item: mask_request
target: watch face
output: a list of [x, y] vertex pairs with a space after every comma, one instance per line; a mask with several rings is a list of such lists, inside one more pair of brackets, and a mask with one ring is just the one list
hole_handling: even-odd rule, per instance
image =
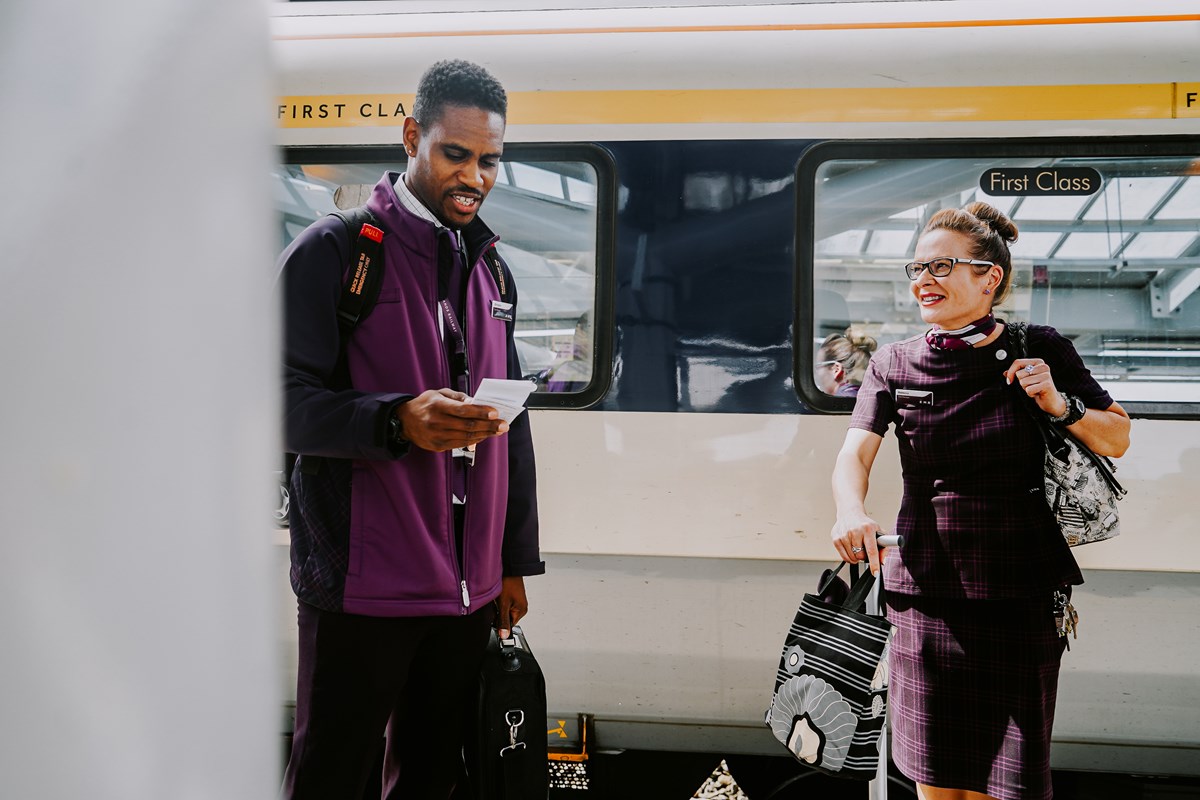
[[1062, 424], [1071, 425], [1083, 418], [1086, 412], [1086, 407], [1081, 398], [1076, 396], [1066, 395], [1068, 403], [1066, 414], [1063, 420]]

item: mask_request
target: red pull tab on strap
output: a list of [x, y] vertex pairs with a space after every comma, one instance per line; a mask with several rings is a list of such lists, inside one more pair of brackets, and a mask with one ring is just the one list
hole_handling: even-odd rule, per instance
[[382, 230], [368, 223], [364, 223], [359, 234], [368, 238], [377, 243], [381, 242], [384, 235]]

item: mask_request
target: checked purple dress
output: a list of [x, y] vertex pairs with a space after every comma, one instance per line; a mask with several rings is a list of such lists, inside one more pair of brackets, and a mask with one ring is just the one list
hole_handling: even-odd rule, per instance
[[[990, 345], [962, 350], [932, 350], [921, 336], [883, 346], [871, 360], [849, 425], [883, 435], [895, 425], [903, 473], [904, 499], [893, 531], [906, 537], [903, 551], [889, 550], [884, 572], [889, 618], [896, 627], [889, 653], [893, 759], [906, 776], [925, 785], [986, 793], [1004, 800], [1045, 800], [1052, 796], [1048, 755], [1063, 644], [1056, 634], [1051, 597], [1054, 589], [1084, 581], [1041, 494], [1044, 445], [1016, 384], [1006, 385], [1003, 373], [1015, 357], [1007, 329]], [[1106, 409], [1113, 401], [1091, 376], [1069, 340], [1047, 326], [1028, 327], [1029, 353], [1049, 364], [1058, 389], [1080, 397], [1089, 408]]]

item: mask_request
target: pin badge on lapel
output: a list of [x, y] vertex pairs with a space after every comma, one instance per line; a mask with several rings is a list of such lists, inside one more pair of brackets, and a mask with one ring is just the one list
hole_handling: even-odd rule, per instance
[[514, 319], [513, 304], [497, 300], [491, 301], [491, 317], [507, 322], [512, 322]]

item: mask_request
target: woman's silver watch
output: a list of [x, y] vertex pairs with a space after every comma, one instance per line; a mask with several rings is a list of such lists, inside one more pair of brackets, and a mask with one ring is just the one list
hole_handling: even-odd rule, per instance
[[1072, 425], [1082, 419], [1086, 412], [1086, 407], [1083, 402], [1079, 397], [1059, 392], [1060, 395], [1064, 400], [1066, 407], [1062, 415], [1050, 417], [1050, 422], [1056, 424], [1066, 426]]

